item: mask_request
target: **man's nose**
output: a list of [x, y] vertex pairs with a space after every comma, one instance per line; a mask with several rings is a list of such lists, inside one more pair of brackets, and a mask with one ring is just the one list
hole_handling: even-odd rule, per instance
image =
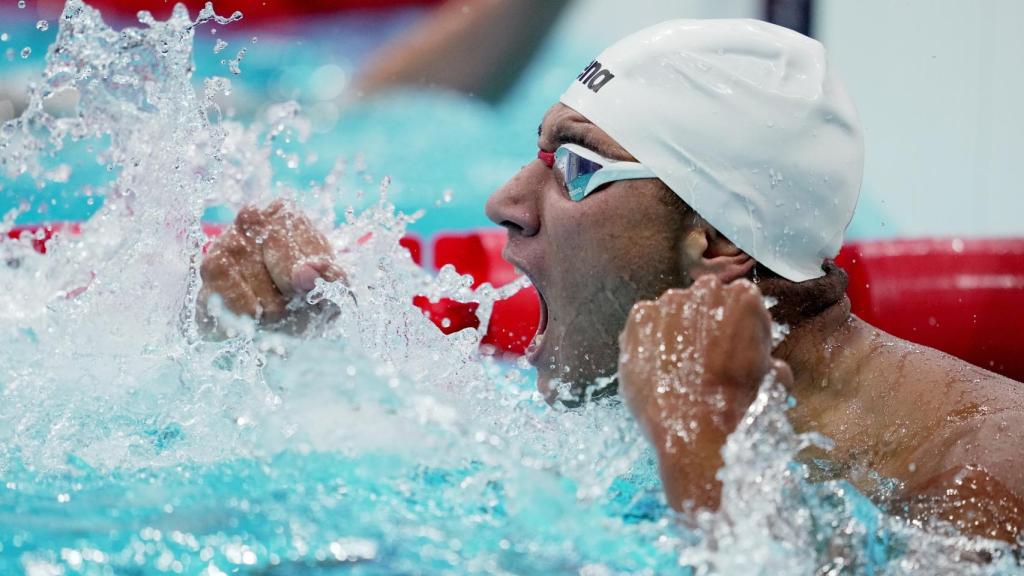
[[546, 167], [539, 161], [534, 161], [524, 167], [500, 188], [491, 195], [486, 204], [485, 211], [488, 218], [497, 224], [507, 228], [510, 233], [516, 232], [524, 236], [534, 236], [540, 228], [539, 202], [546, 177], [550, 169]]

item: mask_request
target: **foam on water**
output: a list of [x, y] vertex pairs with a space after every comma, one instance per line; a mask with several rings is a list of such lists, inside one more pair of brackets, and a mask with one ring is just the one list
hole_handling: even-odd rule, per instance
[[[769, 378], [725, 452], [723, 509], [691, 518], [676, 517], [664, 505], [650, 453], [621, 403], [605, 398], [572, 410], [548, 407], [533, 388], [532, 375], [479, 353], [492, 303], [523, 286], [469, 288], [472, 280], [448, 269], [433, 277], [421, 271], [398, 243], [412, 217], [396, 213], [381, 182], [378, 203], [335, 224], [334, 214], [361, 193], [342, 185], [343, 163], [322, 182], [300, 192], [274, 185], [271, 159], [284, 157], [281, 140], [300, 139], [308, 126], [294, 104], [270, 106], [262, 121], [248, 126], [223, 119], [216, 101], [231, 86], [226, 78], [206, 78], [199, 93], [193, 87], [191, 49], [195, 27], [207, 21], [231, 23], [208, 6], [194, 21], [180, 5], [166, 23], [140, 13], [144, 27], [114, 31], [80, 0], [69, 0], [28, 111], [0, 129], [0, 165], [8, 177], [67, 182], [67, 171], [53, 172], [67, 142], [94, 141], [111, 173], [102, 208], [75, 236], [57, 236], [44, 256], [32, 251], [29, 238], [0, 243], [0, 350], [0, 572], [54, 573], [165, 572], [216, 574], [241, 569], [288, 574], [314, 568], [326, 573], [665, 574], [691, 566], [697, 573], [997, 573], [1014, 570], [1005, 549], [982, 541], [926, 535], [882, 514], [844, 482], [809, 483], [794, 454], [819, 439], [797, 435], [786, 421], [787, 394]], [[243, 319], [223, 317], [234, 329], [225, 341], [201, 339], [194, 321], [204, 208], [213, 205], [239, 206], [283, 195], [307, 208], [328, 235], [352, 286], [320, 282], [307, 298], [310, 304], [332, 303], [341, 312], [298, 337], [262, 332]], [[480, 302], [481, 328], [445, 336], [410, 303], [416, 294]], [[76, 114], [59, 117], [47, 110], [47, 99], [67, 90], [77, 97]], [[996, 556], [991, 566], [972, 562], [979, 549]]]

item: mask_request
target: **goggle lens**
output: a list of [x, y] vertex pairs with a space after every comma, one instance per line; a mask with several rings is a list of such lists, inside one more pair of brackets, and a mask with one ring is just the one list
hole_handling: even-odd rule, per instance
[[603, 165], [599, 163], [585, 158], [564, 147], [559, 147], [555, 153], [555, 166], [561, 173], [571, 198], [575, 200], [581, 199], [593, 174], [602, 169]]

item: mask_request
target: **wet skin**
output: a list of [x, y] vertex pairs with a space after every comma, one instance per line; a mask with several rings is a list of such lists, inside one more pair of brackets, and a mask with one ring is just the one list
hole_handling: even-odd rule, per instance
[[[868, 471], [901, 481], [902, 488], [881, 506], [926, 523], [938, 518], [952, 523], [965, 533], [1013, 541], [1022, 532], [1024, 510], [1024, 386], [939, 352], [894, 338], [851, 315], [842, 284], [828, 307], [806, 311], [798, 303], [782, 302], [772, 312], [791, 326], [790, 334], [776, 350], [770, 347], [770, 320], [761, 300], [761, 292], [782, 298], [791, 282], [748, 282], [755, 262], [702, 220], [670, 207], [662, 184], [655, 180], [616, 181], [578, 203], [570, 200], [557, 171], [535, 159], [488, 199], [487, 215], [509, 231], [505, 257], [530, 277], [543, 299], [546, 317], [540, 347], [530, 356], [538, 371], [538, 387], [552, 399], [558, 380], [570, 396], [579, 394], [598, 377], [619, 373], [619, 390], [657, 453], [666, 494], [673, 507], [718, 507], [720, 487], [714, 475], [722, 463], [720, 449], [755, 395], [764, 375], [772, 373], [798, 401], [788, 416], [798, 431], [817, 431], [835, 441], [831, 451], [803, 455], [830, 460], [835, 475], [847, 478], [866, 494], [875, 492]], [[278, 268], [271, 278], [305, 280], [312, 254], [320, 258], [312, 225], [284, 209], [247, 223], [249, 233], [303, 237], [282, 253], [237, 248], [228, 237], [215, 241], [203, 266], [204, 294], [221, 293], [228, 308], [240, 314], [267, 307], [251, 302], [290, 296], [254, 270]], [[537, 145], [548, 153], [567, 141], [581, 144], [614, 159], [633, 160], [612, 138], [572, 110], [558, 103], [545, 115]], [[314, 258], [314, 272], [339, 273]], [[295, 290], [297, 282], [283, 282], [286, 289]]]

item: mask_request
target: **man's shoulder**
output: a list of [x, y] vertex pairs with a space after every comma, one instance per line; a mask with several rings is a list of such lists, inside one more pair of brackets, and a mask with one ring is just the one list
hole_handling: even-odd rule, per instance
[[952, 415], [949, 421], [939, 428], [912, 453], [905, 464], [909, 472], [906, 482], [909, 486], [919, 486], [948, 481], [960, 486], [965, 482], [984, 479], [988, 482], [996, 481], [1020, 497], [1024, 497], [1024, 429], [1024, 409], [1013, 407], [1000, 410], [985, 410], [984, 406], [971, 406], [969, 415], [964, 413]]
[[959, 464], [993, 465], [1006, 455], [1014, 453], [1020, 462], [1024, 459], [1024, 385], [934, 349], [891, 337], [885, 343], [889, 353], [881, 353], [861, 375], [860, 400], [874, 424], [873, 436], [879, 445], [873, 453], [881, 458], [875, 464], [905, 477], [927, 472], [936, 473]]

